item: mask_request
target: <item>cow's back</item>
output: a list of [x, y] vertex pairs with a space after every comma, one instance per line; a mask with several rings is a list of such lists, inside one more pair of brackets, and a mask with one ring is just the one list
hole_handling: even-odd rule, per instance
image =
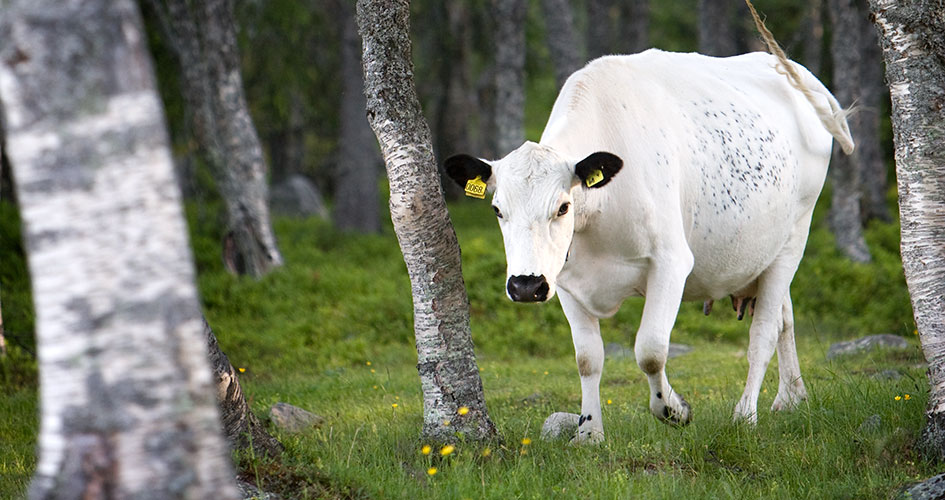
[[[639, 238], [665, 238], [663, 232], [681, 228], [695, 259], [693, 271], [687, 284], [686, 298], [700, 300], [728, 295], [751, 283], [768, 266], [799, 227], [803, 229], [822, 186], [832, 143], [809, 103], [775, 69], [774, 57], [761, 53], [725, 58], [652, 51], [630, 56], [609, 56], [594, 61], [571, 77], [556, 102], [541, 142], [578, 159], [595, 150], [611, 151], [624, 159], [626, 168], [615, 179], [616, 195], [589, 193], [586, 201], [603, 214], [588, 231], [624, 235], [607, 239], [612, 254], [658, 252], [659, 242], [639, 242]], [[622, 255], [630, 259], [646, 255]]]

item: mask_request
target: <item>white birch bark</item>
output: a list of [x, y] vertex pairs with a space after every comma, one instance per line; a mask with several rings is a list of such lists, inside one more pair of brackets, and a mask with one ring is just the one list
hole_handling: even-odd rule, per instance
[[179, 190], [175, 182], [163, 117], [137, 6], [131, 0], [87, 0], [64, 2], [45, 0], [9, 0], [0, 9], [0, 98], [4, 103], [9, 158], [14, 169], [33, 286], [40, 379], [41, 427], [36, 471], [30, 490], [30, 498], [236, 498], [237, 493], [214, 398]]
[[[424, 408], [422, 434], [425, 438], [440, 441], [453, 440], [457, 432], [473, 439], [485, 439], [495, 435], [495, 428], [488, 415], [470, 333], [468, 301], [463, 280], [458, 242], [447, 211], [437, 172], [429, 129], [423, 116], [414, 85], [408, 22], [409, 4], [407, 0], [359, 0], [357, 18], [363, 42], [363, 66], [368, 119], [381, 147], [390, 182], [390, 213], [411, 281], [414, 310], [414, 325]], [[459, 413], [461, 407], [466, 407], [469, 412]]]
[[920, 341], [929, 366], [928, 374], [931, 390], [922, 442], [927, 452], [939, 459], [945, 458], [945, 145], [945, 15], [945, 3], [941, 0], [870, 0], [886, 63], [886, 78], [890, 89], [901, 224], [901, 253]]

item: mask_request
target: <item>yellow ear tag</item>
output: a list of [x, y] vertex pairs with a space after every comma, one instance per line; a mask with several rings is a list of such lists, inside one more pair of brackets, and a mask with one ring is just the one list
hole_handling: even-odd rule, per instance
[[481, 176], [478, 176], [473, 179], [468, 180], [465, 187], [465, 194], [468, 196], [480, 199], [484, 199], [486, 190], [486, 183], [481, 180]]
[[597, 169], [589, 173], [588, 177], [586, 178], [585, 183], [587, 187], [591, 187], [599, 183], [604, 180], [604, 176], [601, 169]]

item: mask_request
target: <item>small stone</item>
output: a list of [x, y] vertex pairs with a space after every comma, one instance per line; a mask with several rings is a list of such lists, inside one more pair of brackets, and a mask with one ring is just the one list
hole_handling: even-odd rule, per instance
[[909, 347], [909, 343], [901, 336], [889, 334], [882, 334], [867, 336], [856, 340], [834, 343], [829, 349], [826, 356], [827, 360], [831, 360], [841, 356], [866, 352], [878, 347], [897, 349], [905, 349]]
[[945, 493], [945, 473], [943, 473], [903, 489], [897, 497], [899, 499], [922, 500], [937, 500], [942, 498]]
[[324, 418], [320, 416], [286, 403], [279, 402], [270, 407], [270, 419], [277, 428], [286, 432], [292, 433], [296, 433], [313, 428], [318, 428], [325, 422]]
[[280, 500], [281, 498], [279, 495], [261, 490], [254, 485], [244, 480], [237, 480], [237, 486], [241, 494], [240, 497], [244, 500]]
[[860, 434], [869, 433], [877, 431], [880, 429], [882, 422], [881, 416], [877, 414], [873, 414], [865, 419], [858, 428], [857, 433]]
[[579, 415], [565, 412], [555, 412], [548, 417], [543, 424], [541, 432], [541, 439], [548, 441], [564, 437], [569, 439], [574, 436], [579, 424]]

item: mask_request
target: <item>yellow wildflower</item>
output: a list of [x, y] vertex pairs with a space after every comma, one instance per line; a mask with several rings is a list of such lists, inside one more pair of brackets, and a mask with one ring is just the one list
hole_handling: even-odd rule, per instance
[[449, 426], [451, 423], [451, 421], [449, 420], [444, 420], [443, 423], [444, 426]]
[[904, 397], [905, 400], [908, 400], [912, 397], [909, 394], [905, 394]]
[[440, 451], [441, 456], [447, 456], [452, 453], [454, 452], [455, 448], [453, 445], [447, 445], [443, 447], [442, 447]]
[[428, 455], [431, 453], [432, 449], [430, 445], [424, 445], [421, 449], [421, 453], [424, 455]]
[[484, 457], [489, 457], [491, 454], [491, 449], [487, 447], [481, 452], [481, 456]]
[[366, 364], [367, 366], [371, 366], [372, 364], [372, 362], [371, 361], [367, 361]]
[[548, 371], [544, 371], [544, 375], [549, 375], [549, 372]]
[[530, 444], [532, 442], [530, 438], [526, 437], [521, 440], [521, 444], [526, 446]]
[[392, 408], [397, 408], [399, 405], [396, 403], [394, 403], [390, 406], [392, 406]]
[[244, 373], [246, 370], [246, 368], [241, 367], [239, 369], [238, 367], [238, 371], [241, 373]]
[[612, 400], [610, 399], [609, 398], [606, 402], [607, 405], [611, 405], [612, 404]]
[[431, 476], [435, 475], [437, 472], [437, 468], [435, 467], [431, 467], [427, 470], [427, 474]]
[[462, 415], [466, 415], [469, 411], [469, 408], [464, 406], [463, 406], [458, 409], [458, 414], [462, 416]]
[[898, 395], [893, 398], [897, 401], [901, 400], [902, 398], [902, 397]]

